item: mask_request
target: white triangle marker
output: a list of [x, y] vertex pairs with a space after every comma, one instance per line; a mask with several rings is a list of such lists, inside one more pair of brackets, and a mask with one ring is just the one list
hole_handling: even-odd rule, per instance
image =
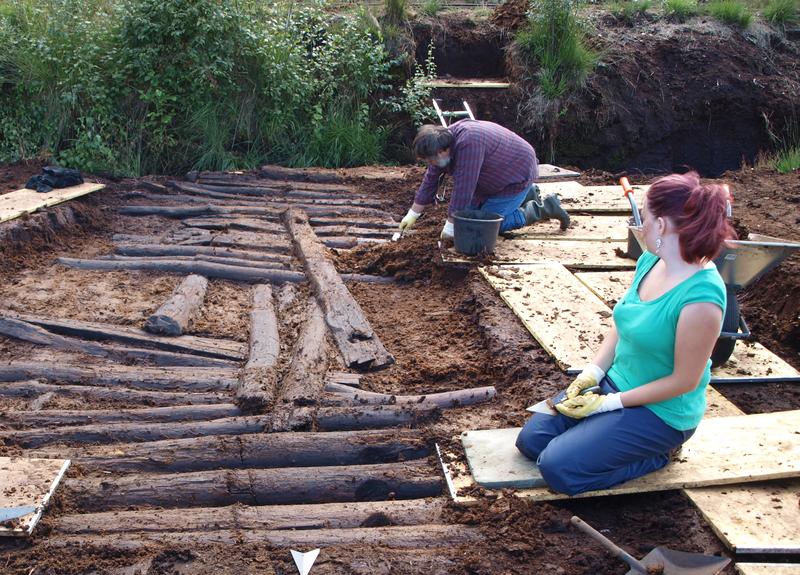
[[299, 571], [300, 575], [308, 575], [308, 574], [316, 559], [321, 549], [314, 549], [314, 550], [304, 553], [299, 552], [294, 550], [290, 550], [295, 563]]

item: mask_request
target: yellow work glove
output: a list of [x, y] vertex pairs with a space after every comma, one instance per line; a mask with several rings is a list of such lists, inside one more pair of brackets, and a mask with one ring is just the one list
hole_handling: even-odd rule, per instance
[[619, 393], [615, 393], [604, 395], [599, 395], [592, 392], [588, 392], [583, 395], [579, 395], [573, 398], [565, 400], [555, 405], [556, 410], [563, 415], [575, 419], [581, 419], [593, 415], [609, 411], [617, 410], [623, 407]]
[[605, 375], [605, 371], [593, 364], [588, 364], [584, 369], [568, 387], [566, 391], [566, 398], [571, 399], [580, 395], [584, 390], [598, 385]]
[[405, 217], [403, 217], [400, 223], [399, 227], [401, 231], [406, 231], [412, 228], [421, 214], [417, 212], [410, 208]]

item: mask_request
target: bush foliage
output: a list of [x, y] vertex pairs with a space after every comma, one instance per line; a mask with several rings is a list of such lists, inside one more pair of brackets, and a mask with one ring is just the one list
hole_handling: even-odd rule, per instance
[[266, 161], [298, 165], [338, 166], [380, 161], [385, 145], [386, 133], [377, 127], [376, 115], [382, 111], [379, 96], [387, 87], [390, 64], [379, 33], [357, 14], [333, 17], [326, 11], [324, 0], [262, 2], [251, 0], [0, 0], [0, 162], [51, 154], [64, 164], [91, 171], [133, 175], [199, 169], [222, 169], [254, 166]]

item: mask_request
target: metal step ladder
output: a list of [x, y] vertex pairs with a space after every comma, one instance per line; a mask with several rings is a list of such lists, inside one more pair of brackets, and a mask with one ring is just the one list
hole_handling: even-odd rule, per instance
[[448, 127], [448, 118], [452, 124], [453, 119], [460, 119], [467, 118], [475, 120], [474, 114], [465, 99], [462, 102], [464, 109], [459, 111], [443, 111], [440, 107], [436, 99], [432, 99], [433, 106], [443, 127]]

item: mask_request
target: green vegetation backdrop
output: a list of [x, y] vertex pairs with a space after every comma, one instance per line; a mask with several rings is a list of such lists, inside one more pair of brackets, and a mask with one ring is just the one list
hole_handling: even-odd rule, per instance
[[199, 169], [220, 169], [255, 166], [265, 161], [295, 165], [345, 166], [381, 161], [387, 142], [387, 122], [376, 119], [384, 111], [392, 62], [384, 49], [380, 30], [365, 12], [332, 16], [322, 0], [266, 2], [251, 0], [0, 0], [0, 163], [51, 154], [61, 163], [90, 171], [132, 175]]

